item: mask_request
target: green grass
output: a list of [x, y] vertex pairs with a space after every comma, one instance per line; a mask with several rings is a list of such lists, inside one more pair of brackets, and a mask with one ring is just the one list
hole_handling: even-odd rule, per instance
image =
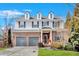
[[0, 48], [0, 51], [7, 49], [5, 48]]
[[39, 56], [79, 56], [79, 52], [73, 51], [60, 50], [48, 50], [43, 48], [39, 48], [38, 55]]

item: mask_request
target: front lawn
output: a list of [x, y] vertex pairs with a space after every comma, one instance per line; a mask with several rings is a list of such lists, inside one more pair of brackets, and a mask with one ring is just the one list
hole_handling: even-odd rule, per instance
[[0, 48], [0, 52], [1, 51], [7, 48]]
[[41, 56], [79, 56], [79, 52], [74, 51], [70, 51], [60, 50], [48, 50], [44, 48], [39, 48], [38, 55]]

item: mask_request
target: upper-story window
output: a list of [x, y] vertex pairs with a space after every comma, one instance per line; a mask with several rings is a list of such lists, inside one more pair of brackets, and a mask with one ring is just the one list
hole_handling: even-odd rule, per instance
[[24, 29], [26, 26], [26, 22], [24, 20]]
[[38, 18], [41, 18], [41, 14], [38, 14]]
[[48, 18], [51, 19], [55, 18], [54, 17], [54, 14], [51, 12], [49, 12]]
[[58, 20], [57, 25], [58, 29], [60, 26], [60, 22]]
[[49, 21], [47, 21], [47, 26], [49, 26]]
[[30, 14], [27, 10], [25, 13], [25, 19], [29, 19], [30, 18]]
[[53, 21], [52, 23], [52, 27], [55, 28], [59, 28], [60, 26], [60, 21]]
[[49, 26], [49, 21], [42, 21], [42, 26]]
[[50, 18], [52, 19], [52, 14], [50, 14]]
[[53, 29], [55, 26], [55, 22], [53, 20], [52, 25]]
[[25, 28], [26, 26], [26, 22], [20, 22], [19, 20], [18, 24], [19, 22], [18, 26], [19, 24], [19, 28]]
[[37, 19], [41, 19], [42, 15], [40, 12], [37, 14]]
[[20, 21], [18, 21], [18, 25], [20, 29]]
[[39, 27], [39, 21], [37, 21], [37, 27]]
[[54, 25], [56, 26], [53, 28], [57, 28], [57, 23], [56, 20]]
[[39, 28], [39, 21], [35, 22], [32, 22], [32, 28]]
[[59, 28], [60, 24], [58, 23], [60, 22], [54, 21], [52, 23], [53, 28]]

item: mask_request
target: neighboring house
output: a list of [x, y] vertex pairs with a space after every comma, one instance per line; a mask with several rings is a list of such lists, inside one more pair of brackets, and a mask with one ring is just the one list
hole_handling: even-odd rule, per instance
[[30, 14], [27, 10], [27, 12], [25, 12], [25, 16], [23, 16], [20, 18], [16, 20], [15, 25], [15, 26], [12, 31], [13, 35], [12, 33], [12, 40], [13, 46], [35, 46], [39, 44], [37, 43], [41, 43], [40, 42], [47, 45], [51, 45], [51, 43], [56, 42], [62, 42], [64, 44], [68, 42], [68, 33], [66, 29], [64, 29], [64, 20], [63, 22], [62, 18], [59, 17], [54, 15], [52, 12], [49, 12], [48, 16], [43, 16], [42, 13], [39, 12], [39, 14], [38, 12], [36, 17], [30, 16]]
[[0, 48], [3, 47], [4, 43], [3, 45], [3, 33], [0, 29]]

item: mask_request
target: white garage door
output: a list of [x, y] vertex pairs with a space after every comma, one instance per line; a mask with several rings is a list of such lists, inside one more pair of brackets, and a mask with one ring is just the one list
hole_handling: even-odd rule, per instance
[[29, 46], [34, 46], [38, 45], [38, 43], [39, 37], [29, 37]]
[[26, 46], [27, 45], [26, 40], [26, 38], [24, 37], [16, 37], [16, 46]]

